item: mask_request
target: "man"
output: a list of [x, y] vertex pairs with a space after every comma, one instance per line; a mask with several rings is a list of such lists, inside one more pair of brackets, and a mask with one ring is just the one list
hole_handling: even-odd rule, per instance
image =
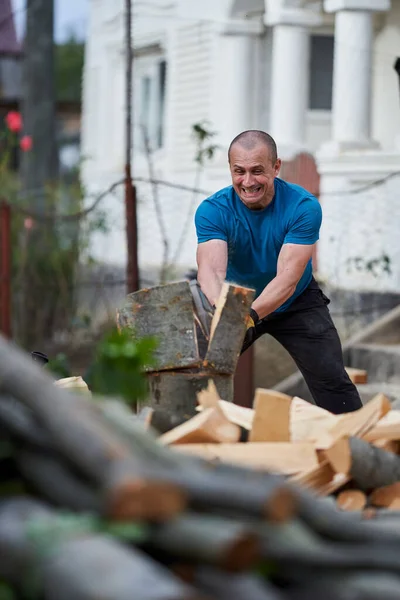
[[195, 221], [198, 240], [197, 256], [199, 285], [213, 307], [225, 280], [256, 290], [256, 296], [252, 306], [250, 324], [246, 334], [243, 351], [262, 335], [269, 333], [289, 352], [303, 375], [316, 404], [336, 414], [358, 410], [362, 405], [358, 392], [345, 371], [340, 340], [327, 306], [330, 302], [320, 289], [312, 274], [312, 252], [318, 239], [322, 216], [320, 204], [314, 196], [299, 186], [288, 183], [278, 178], [281, 165], [274, 139], [263, 131], [244, 131], [232, 141], [228, 154], [232, 185], [218, 192], [201, 203], [196, 212]]

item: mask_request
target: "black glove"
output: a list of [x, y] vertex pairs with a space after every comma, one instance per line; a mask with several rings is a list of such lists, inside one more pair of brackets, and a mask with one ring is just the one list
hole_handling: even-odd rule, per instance
[[253, 344], [256, 339], [256, 330], [255, 325], [258, 323], [259, 319], [257, 312], [251, 307], [247, 322], [247, 330], [244, 339], [241, 351], [241, 355], [246, 350]]

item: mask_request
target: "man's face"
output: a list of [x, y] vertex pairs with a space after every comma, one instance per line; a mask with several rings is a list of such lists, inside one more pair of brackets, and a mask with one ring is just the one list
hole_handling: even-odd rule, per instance
[[261, 144], [257, 145], [254, 149], [248, 150], [240, 146], [240, 144], [236, 144], [231, 148], [230, 159], [230, 167], [233, 186], [240, 199], [249, 209], [258, 210], [266, 207], [273, 199], [275, 191], [274, 180], [279, 173], [281, 165], [281, 160], [279, 159], [274, 163], [272, 162], [269, 149], [265, 145]]

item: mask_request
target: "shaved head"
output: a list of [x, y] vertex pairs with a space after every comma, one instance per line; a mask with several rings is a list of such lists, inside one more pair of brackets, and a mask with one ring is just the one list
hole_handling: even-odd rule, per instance
[[260, 145], [264, 145], [269, 151], [272, 163], [275, 164], [278, 157], [276, 144], [273, 138], [265, 132], [258, 130], [247, 130], [235, 137], [231, 143], [228, 152], [228, 158], [230, 161], [231, 151], [234, 145], [240, 145], [243, 149], [251, 151]]

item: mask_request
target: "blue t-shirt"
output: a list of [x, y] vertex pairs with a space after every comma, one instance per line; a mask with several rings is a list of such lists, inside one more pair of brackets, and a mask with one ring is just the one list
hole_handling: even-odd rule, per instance
[[[198, 244], [215, 239], [225, 240], [228, 245], [228, 262], [226, 280], [256, 290], [256, 297], [260, 295], [266, 286], [277, 275], [277, 263], [280, 250], [285, 243], [312, 245], [318, 240], [322, 217], [321, 207], [317, 198], [301, 187], [275, 178], [275, 195], [271, 203], [264, 209], [255, 211], [246, 207], [231, 186], [223, 189], [203, 201], [196, 211], [195, 222]], [[312, 263], [310, 259], [293, 295], [275, 312], [281, 312], [287, 309], [297, 296], [301, 294], [309, 284], [312, 278]]]

